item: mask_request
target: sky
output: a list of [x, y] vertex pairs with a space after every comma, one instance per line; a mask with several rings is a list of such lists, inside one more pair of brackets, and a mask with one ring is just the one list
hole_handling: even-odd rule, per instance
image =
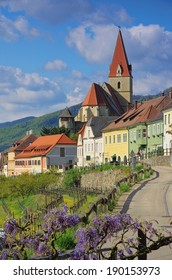
[[93, 82], [101, 84], [108, 81], [109, 70], [116, 42], [118, 31], [120, 26], [129, 62], [132, 66], [133, 72], [133, 95], [142, 95], [157, 94], [172, 86], [172, 29], [171, 18], [172, 4], [171, 0], [69, 0], [0, 0], [0, 123], [14, 120], [29, 116], [41, 116], [79, 103], [83, 101]]

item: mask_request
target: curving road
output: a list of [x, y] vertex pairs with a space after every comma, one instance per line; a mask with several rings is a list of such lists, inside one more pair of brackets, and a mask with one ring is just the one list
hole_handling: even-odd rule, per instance
[[[138, 187], [138, 184], [128, 197], [125, 202], [121, 212], [125, 212], [129, 213], [132, 217], [136, 217], [140, 220], [154, 220], [158, 221], [158, 227], [166, 227], [172, 231], [172, 224], [170, 224], [172, 221], [172, 167], [166, 167], [163, 166], [159, 167], [152, 167], [156, 172], [152, 178]], [[172, 243], [170, 246], [166, 246], [148, 255], [148, 259], [168, 259], [172, 260]]]

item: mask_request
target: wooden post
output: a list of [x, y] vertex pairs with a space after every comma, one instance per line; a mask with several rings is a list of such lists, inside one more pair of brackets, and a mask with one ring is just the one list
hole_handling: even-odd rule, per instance
[[[146, 234], [140, 229], [138, 229], [138, 233], [139, 247], [138, 245], [139, 250], [141, 250], [145, 248], [146, 248]], [[143, 254], [139, 256], [138, 255], [138, 260], [147, 260], [147, 253], [145, 253]]]

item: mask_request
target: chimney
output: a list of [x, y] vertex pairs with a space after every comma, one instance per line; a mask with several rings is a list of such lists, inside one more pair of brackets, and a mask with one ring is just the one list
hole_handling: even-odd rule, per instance
[[172, 98], [172, 89], [170, 89], [169, 92], [169, 97]]
[[129, 101], [127, 104], [127, 113], [131, 108], [131, 103]]
[[135, 101], [135, 109], [139, 108], [138, 107], [138, 101]]

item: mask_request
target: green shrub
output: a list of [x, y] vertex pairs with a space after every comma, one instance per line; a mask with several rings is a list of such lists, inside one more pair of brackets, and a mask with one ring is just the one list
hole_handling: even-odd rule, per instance
[[63, 251], [73, 249], [75, 246], [76, 245], [75, 240], [75, 236], [76, 228], [71, 228], [67, 229], [65, 233], [64, 233], [60, 236], [59, 237], [56, 242], [57, 247], [61, 250]]
[[130, 184], [129, 184], [125, 182], [121, 182], [120, 185], [120, 191], [123, 192], [128, 192], [130, 189]]
[[69, 170], [68, 170], [65, 175], [64, 180], [64, 185], [66, 188], [70, 188], [77, 187], [80, 185], [81, 174], [78, 168], [73, 168]]

